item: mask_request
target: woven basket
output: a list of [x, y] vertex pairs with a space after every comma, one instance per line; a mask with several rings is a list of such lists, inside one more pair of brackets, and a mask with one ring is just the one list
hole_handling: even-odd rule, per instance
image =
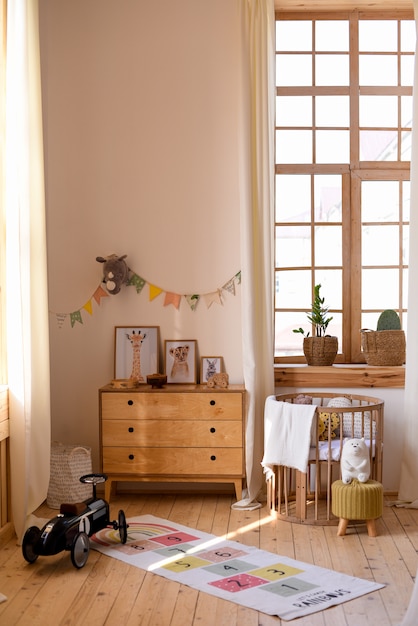
[[303, 343], [303, 349], [308, 365], [315, 366], [330, 366], [334, 363], [338, 350], [338, 337], [327, 336], [325, 337], [312, 337], [304, 338]]
[[377, 366], [400, 366], [405, 363], [406, 353], [406, 345], [405, 334], [403, 330], [383, 330], [379, 331], [363, 330], [361, 334], [361, 340], [362, 350], [365, 356], [368, 365]]
[[91, 448], [85, 446], [75, 445], [64, 445], [60, 443], [53, 442], [51, 446], [50, 475], [50, 479], [47, 496], [47, 504], [50, 508], [59, 509], [62, 503], [75, 503], [84, 501], [92, 496], [92, 487], [88, 484], [84, 484], [79, 481], [80, 477], [86, 474], [92, 473]]

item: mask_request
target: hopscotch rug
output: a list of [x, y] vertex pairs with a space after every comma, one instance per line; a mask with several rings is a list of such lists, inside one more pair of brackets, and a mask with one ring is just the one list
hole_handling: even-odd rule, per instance
[[109, 528], [103, 529], [91, 537], [91, 547], [107, 555], [137, 567], [204, 592], [285, 620], [292, 620], [340, 604], [382, 588], [384, 585], [301, 562], [210, 534], [202, 532], [150, 515], [145, 515], [128, 519], [128, 541], [124, 545], [120, 543], [119, 531]]

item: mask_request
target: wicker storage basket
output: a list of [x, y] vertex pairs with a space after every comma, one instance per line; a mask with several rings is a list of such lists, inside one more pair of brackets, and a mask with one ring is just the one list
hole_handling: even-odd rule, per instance
[[361, 334], [361, 339], [362, 349], [368, 365], [377, 366], [400, 366], [405, 363], [406, 353], [406, 345], [405, 334], [403, 330], [384, 330], [378, 331], [364, 330]]
[[83, 475], [92, 473], [91, 448], [79, 445], [66, 445], [59, 443], [53, 442], [51, 446], [50, 479], [47, 496], [47, 504], [50, 508], [59, 509], [62, 503], [75, 503], [84, 501], [92, 496], [92, 485], [80, 483], [79, 478]]
[[338, 350], [338, 337], [326, 336], [324, 337], [308, 337], [303, 339], [303, 351], [308, 365], [315, 366], [330, 366], [334, 363]]

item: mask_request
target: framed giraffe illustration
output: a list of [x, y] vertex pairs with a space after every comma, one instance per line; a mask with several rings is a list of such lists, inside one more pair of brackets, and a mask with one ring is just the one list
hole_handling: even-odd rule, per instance
[[147, 375], [159, 373], [159, 344], [160, 342], [158, 326], [120, 326], [115, 328], [115, 347], [114, 370], [116, 379], [132, 379], [141, 384], [147, 382]]

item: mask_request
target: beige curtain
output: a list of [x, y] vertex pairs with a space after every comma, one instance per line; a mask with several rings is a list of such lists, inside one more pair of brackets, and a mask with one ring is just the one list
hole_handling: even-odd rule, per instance
[[7, 19], [6, 146], [6, 281], [8, 380], [10, 407], [11, 474], [12, 512], [16, 533], [20, 541], [29, 516], [46, 497], [49, 479], [50, 439], [49, 348], [46, 264], [46, 239], [44, 197], [40, 74], [38, 30], [38, 0], [9, 0]]
[[243, 366], [245, 386], [247, 390], [248, 406], [246, 429], [246, 469], [247, 487], [242, 501], [235, 504], [234, 508], [258, 508], [257, 497], [263, 485], [261, 462], [263, 455], [263, 420], [265, 398], [274, 392], [273, 353], [273, 276], [274, 170], [274, 87], [275, 83], [274, 64], [275, 49], [274, 45], [275, 21], [274, 0], [237, 0], [239, 6], [241, 31], [239, 112], [240, 162], [240, 201], [241, 235]]

